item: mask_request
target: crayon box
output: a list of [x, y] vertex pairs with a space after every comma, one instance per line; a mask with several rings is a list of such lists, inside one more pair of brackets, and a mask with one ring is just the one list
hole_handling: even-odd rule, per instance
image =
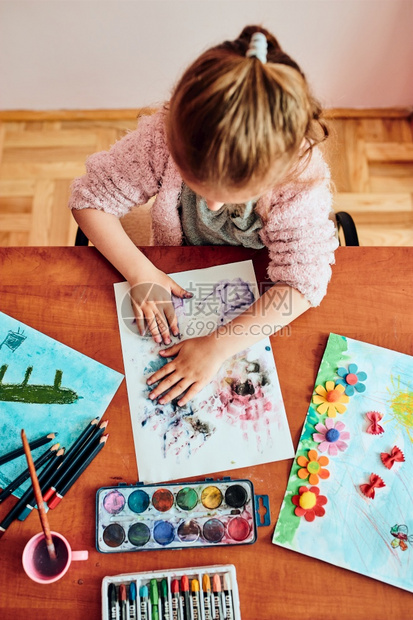
[[[225, 478], [217, 481], [208, 479], [201, 482], [187, 482], [162, 485], [122, 485], [100, 488], [96, 496], [96, 547], [98, 551], [105, 553], [202, 547], [214, 547], [228, 545], [251, 544], [255, 542], [257, 537], [257, 526], [270, 525], [270, 513], [267, 495], [255, 495], [252, 482], [248, 480], [233, 480]], [[262, 517], [260, 511], [261, 506], [265, 511]]]
[[126, 574], [104, 577], [101, 590], [102, 600], [102, 620], [110, 620], [124, 617], [133, 620], [150, 620], [155, 618], [172, 620], [172, 618], [190, 618], [194, 620], [208, 620], [212, 618], [222, 618], [222, 620], [241, 620], [239, 595], [234, 565], [213, 565], [202, 567]]

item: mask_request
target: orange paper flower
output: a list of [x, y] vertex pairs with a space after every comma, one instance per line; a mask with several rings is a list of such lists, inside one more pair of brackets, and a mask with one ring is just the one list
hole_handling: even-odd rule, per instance
[[308, 454], [308, 458], [301, 456], [297, 457], [297, 462], [301, 467], [297, 474], [300, 479], [307, 479], [311, 485], [316, 485], [319, 483], [319, 479], [326, 479], [330, 476], [330, 472], [322, 467], [329, 463], [329, 459], [325, 456], [318, 457], [318, 454], [316, 450], [309, 450]]
[[346, 411], [346, 406], [343, 404], [349, 402], [349, 398], [345, 393], [345, 386], [338, 384], [336, 385], [334, 381], [326, 381], [326, 388], [319, 384], [315, 389], [316, 395], [313, 396], [313, 403], [318, 404], [317, 411], [321, 414], [327, 413], [328, 417], [336, 417], [337, 412], [341, 414]]

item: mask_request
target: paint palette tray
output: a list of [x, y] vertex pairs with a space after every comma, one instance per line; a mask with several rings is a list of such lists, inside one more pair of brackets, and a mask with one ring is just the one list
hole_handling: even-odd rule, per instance
[[[257, 525], [270, 525], [268, 495], [255, 496], [252, 482], [248, 480], [233, 480], [225, 478], [217, 481], [188, 482], [163, 485], [121, 485], [101, 488], [97, 491], [96, 502], [96, 549], [102, 553], [202, 547], [214, 547], [228, 545], [251, 544], [255, 542], [257, 537]], [[260, 500], [266, 513], [261, 518], [260, 511]]]
[[[147, 620], [151, 618], [181, 618], [188, 617], [185, 613], [185, 604], [189, 607], [191, 619], [208, 620], [215, 617], [231, 620], [241, 620], [239, 594], [234, 565], [212, 565], [194, 568], [159, 570], [148, 573], [143, 572], [104, 577], [101, 590], [102, 602], [102, 620], [110, 620], [114, 618], [127, 618], [133, 620]], [[189, 586], [188, 596], [185, 600], [185, 593], [181, 587], [185, 580]], [[174, 596], [174, 583], [180, 586]], [[218, 607], [221, 615], [216, 616]], [[121, 598], [122, 587], [125, 595]], [[205, 588], [209, 583], [211, 590]], [[218, 584], [219, 588], [213, 586]]]

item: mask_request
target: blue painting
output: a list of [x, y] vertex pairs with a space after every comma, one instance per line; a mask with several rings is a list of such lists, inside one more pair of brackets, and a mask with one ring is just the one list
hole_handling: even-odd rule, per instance
[[413, 357], [331, 333], [320, 368], [273, 538], [276, 544], [413, 592]]
[[[0, 456], [21, 446], [20, 432], [23, 427], [30, 442], [50, 433], [57, 433], [57, 437], [48, 444], [33, 450], [33, 459], [37, 458], [56, 442], [67, 449], [91, 420], [102, 416], [123, 379], [123, 375], [80, 353], [11, 317], [0, 312]], [[0, 485], [4, 488], [27, 467], [25, 457], [21, 456], [0, 466]], [[20, 497], [29, 484], [28, 481], [14, 493]]]

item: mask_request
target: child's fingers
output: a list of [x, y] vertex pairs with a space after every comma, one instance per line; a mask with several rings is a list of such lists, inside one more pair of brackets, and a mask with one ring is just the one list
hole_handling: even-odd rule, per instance
[[171, 279], [171, 293], [178, 297], [183, 298], [189, 298], [193, 297], [193, 294], [188, 291], [187, 291], [176, 283], [176, 282]]
[[172, 303], [170, 303], [164, 310], [165, 317], [169, 326], [169, 329], [175, 337], [176, 336], [180, 333], [179, 332], [178, 323], [174, 307]]
[[149, 395], [149, 397], [152, 401], [158, 397], [175, 385], [179, 381], [181, 380], [181, 376], [177, 376], [174, 368], [165, 376], [154, 379], [154, 382], [159, 381], [158, 385], [153, 389]]
[[194, 382], [180, 400], [177, 403], [179, 407], [183, 407], [198, 394], [205, 385], [207, 383], [203, 382]]
[[148, 328], [151, 334], [154, 339], [158, 344], [162, 342], [162, 338], [159, 329], [158, 323], [158, 319], [157, 314], [153, 313], [145, 316]]
[[183, 342], [178, 342], [173, 345], [167, 349], [166, 349], [159, 351], [159, 354], [163, 357], [173, 357], [177, 355], [183, 344]]
[[[174, 361], [172, 360], [163, 366], [147, 379], [147, 385], [151, 385], [159, 381], [168, 375], [175, 371]], [[152, 390], [151, 395], [154, 394], [155, 396], [159, 395], [162, 391], [158, 391], [158, 386]]]
[[[162, 395], [162, 397], [157, 402], [162, 405], [167, 404], [172, 400], [180, 396], [187, 390], [190, 385], [190, 381], [186, 379], [181, 379], [171, 387], [167, 393]], [[169, 380], [167, 379], [163, 381], [161, 383], [161, 386]], [[164, 392], [168, 388], [164, 388], [161, 393]]]

